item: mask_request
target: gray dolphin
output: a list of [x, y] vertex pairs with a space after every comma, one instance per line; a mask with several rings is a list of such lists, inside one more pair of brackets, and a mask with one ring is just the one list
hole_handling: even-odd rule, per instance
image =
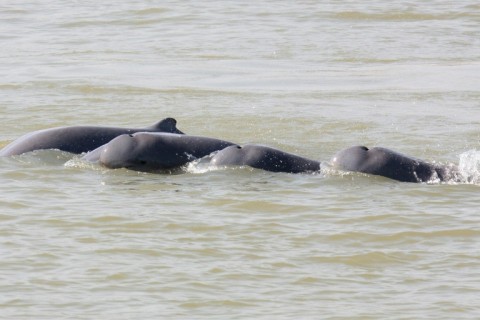
[[391, 150], [386, 148], [376, 147], [370, 149], [364, 146], [355, 146], [339, 151], [332, 159], [332, 164], [334, 168], [342, 170], [360, 172], [374, 175], [378, 175], [404, 182], [428, 182], [437, 179], [441, 181], [446, 181], [456, 179], [457, 168], [432, 164]]
[[157, 133], [139, 132], [137, 133], [120, 135], [104, 145], [86, 154], [82, 159], [92, 162], [97, 162], [106, 167], [111, 168], [125, 168], [138, 171], [149, 172], [168, 170], [180, 167], [191, 161], [205, 157], [215, 151], [221, 150], [233, 144], [227, 141], [206, 137], [176, 134], [170, 133]]
[[254, 168], [275, 172], [298, 173], [320, 171], [320, 162], [302, 157], [273, 148], [260, 145], [249, 144], [243, 146], [233, 145], [219, 151], [211, 158], [211, 163], [218, 166], [229, 165], [243, 166], [247, 165]]
[[119, 135], [138, 132], [165, 132], [183, 134], [176, 126], [177, 121], [172, 118], [166, 118], [151, 126], [144, 128], [128, 128], [89, 126], [76, 126], [52, 128], [33, 132], [24, 135], [3, 148], [0, 152], [0, 156], [6, 156], [17, 155], [36, 150], [45, 149], [56, 149], [72, 153], [79, 154], [93, 150], [107, 143]]

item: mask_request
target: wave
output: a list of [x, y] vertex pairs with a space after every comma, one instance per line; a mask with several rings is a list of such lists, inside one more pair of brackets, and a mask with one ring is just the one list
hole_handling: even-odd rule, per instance
[[376, 12], [343, 11], [345, 12], [340, 12], [333, 15], [336, 18], [342, 20], [358, 20], [381, 21], [418, 21], [441, 20], [449, 20], [461, 18], [475, 18], [475, 14], [472, 14], [468, 12], [440, 13], [426, 13], [407, 11]]

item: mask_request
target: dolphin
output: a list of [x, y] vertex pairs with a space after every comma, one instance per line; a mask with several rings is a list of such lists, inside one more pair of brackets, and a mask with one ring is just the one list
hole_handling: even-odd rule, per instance
[[108, 168], [125, 168], [138, 171], [149, 172], [158, 172], [178, 168], [193, 160], [202, 158], [209, 155], [215, 151], [221, 150], [234, 144], [231, 142], [207, 137], [167, 133], [138, 132], [131, 134], [124, 134], [115, 138], [106, 144], [84, 155], [82, 159], [92, 162], [96, 162]]
[[253, 144], [249, 144], [242, 146], [236, 145], [230, 146], [217, 152], [211, 159], [211, 164], [219, 166], [247, 166], [268, 171], [276, 172], [297, 173], [312, 172], [319, 171], [321, 166], [320, 162], [299, 156], [266, 146]]
[[36, 131], [26, 134], [4, 147], [0, 152], [0, 156], [7, 156], [18, 155], [35, 150], [48, 149], [56, 149], [70, 153], [79, 154], [91, 151], [107, 143], [116, 137], [123, 134], [129, 134], [137, 132], [166, 132], [170, 133], [183, 134], [176, 126], [177, 121], [172, 118], [166, 118], [151, 126], [143, 128], [127, 128], [113, 127], [91, 126], [74, 126], [53, 128]]
[[368, 174], [377, 175], [404, 182], [428, 182], [436, 180], [445, 181], [449, 181], [457, 178], [458, 169], [455, 167], [433, 164], [400, 153], [386, 148], [380, 147], [368, 148], [364, 146], [354, 146], [340, 151], [332, 158], [331, 163], [334, 168], [347, 171], [361, 172]]

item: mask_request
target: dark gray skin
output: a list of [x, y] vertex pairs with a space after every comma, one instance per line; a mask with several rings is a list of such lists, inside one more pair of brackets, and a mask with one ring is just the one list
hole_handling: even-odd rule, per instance
[[295, 155], [276, 149], [260, 145], [249, 144], [242, 147], [237, 145], [231, 146], [224, 149], [215, 154], [211, 159], [211, 163], [218, 166], [249, 166], [255, 168], [274, 172], [297, 173], [315, 172], [320, 170], [320, 162]]
[[81, 126], [61, 127], [42, 130], [29, 133], [19, 138], [0, 150], [0, 156], [7, 156], [18, 155], [35, 150], [48, 149], [56, 149], [70, 153], [79, 154], [93, 150], [107, 143], [116, 137], [123, 134], [129, 134], [137, 132], [165, 132], [183, 134], [176, 126], [177, 121], [172, 118], [166, 118], [151, 126], [144, 128], [128, 128], [89, 126]]
[[227, 141], [206, 137], [165, 133], [154, 133], [141, 132], [133, 134], [127, 134], [119, 136], [112, 140], [108, 143], [86, 154], [82, 159], [92, 162], [97, 162], [108, 168], [125, 168], [138, 171], [147, 172], [159, 172], [167, 170], [176, 169], [186, 164], [191, 161], [205, 157], [215, 151], [221, 150], [234, 144]]
[[445, 181], [454, 179], [457, 170], [453, 167], [442, 166], [428, 163], [424, 161], [410, 157], [386, 148], [376, 147], [370, 149], [364, 146], [355, 146], [343, 150], [337, 153], [332, 160], [332, 164], [334, 168], [347, 171], [351, 171], [383, 176], [392, 179], [404, 182], [427, 182], [435, 180]]

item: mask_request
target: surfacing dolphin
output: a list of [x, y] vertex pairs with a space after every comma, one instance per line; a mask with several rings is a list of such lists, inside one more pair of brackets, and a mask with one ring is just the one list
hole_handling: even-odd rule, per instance
[[339, 151], [332, 159], [332, 164], [334, 168], [347, 171], [351, 171], [383, 176], [392, 179], [404, 182], [430, 182], [438, 180], [441, 181], [451, 181], [458, 180], [458, 169], [454, 167], [432, 164], [391, 150], [386, 148], [376, 147], [370, 149], [364, 146], [355, 146]]
[[257, 169], [261, 169], [274, 172], [297, 173], [314, 172], [320, 170], [320, 162], [299, 156], [276, 149], [270, 147], [259, 145], [249, 144], [242, 146], [236, 145], [230, 146], [217, 152], [211, 159], [211, 164], [218, 166], [249, 166]]
[[215, 151], [221, 150], [234, 144], [227, 141], [206, 137], [176, 134], [170, 133], [159, 133], [137, 132], [139, 133], [121, 135], [115, 138], [108, 143], [86, 154], [82, 159], [92, 162], [97, 162], [108, 168], [125, 168], [138, 171], [149, 172], [160, 172], [164, 170], [176, 169], [196, 159], [200, 159], [210, 154]]
[[35, 150], [46, 149], [55, 149], [76, 154], [79, 154], [91, 151], [107, 143], [116, 137], [123, 134], [129, 134], [137, 132], [163, 132], [183, 134], [176, 126], [177, 121], [172, 118], [166, 118], [151, 126], [144, 128], [126, 128], [112, 127], [90, 126], [76, 126], [52, 128], [33, 132], [24, 135], [3, 148], [0, 152], [0, 156], [7, 156], [18, 155]]

